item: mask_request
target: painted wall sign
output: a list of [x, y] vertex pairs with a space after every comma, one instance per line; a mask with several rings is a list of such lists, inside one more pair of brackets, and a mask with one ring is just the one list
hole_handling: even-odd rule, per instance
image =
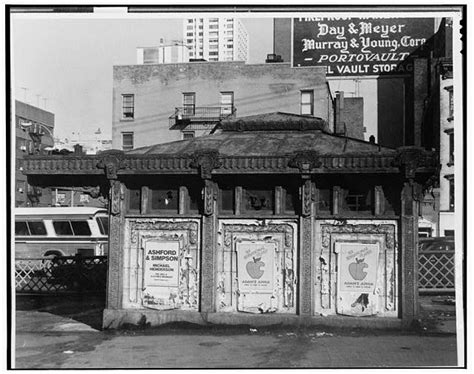
[[331, 76], [348, 76], [394, 74], [410, 74], [413, 68], [412, 64], [407, 60], [410, 55], [426, 56], [429, 49], [427, 44], [434, 33], [434, 18], [367, 18], [312, 17], [308, 18], [295, 18], [293, 24], [293, 66], [327, 66], [327, 74]]
[[345, 243], [337, 243], [337, 251], [339, 255], [339, 265], [338, 269], [339, 277], [339, 290], [343, 292], [372, 293], [375, 289], [377, 277], [378, 258], [379, 246], [377, 243], [366, 243], [349, 242]]
[[237, 255], [237, 271], [239, 290], [242, 293], [250, 292], [261, 293], [272, 293], [274, 289], [275, 243], [257, 242], [241, 242], [236, 245]]
[[154, 241], [148, 241], [145, 246], [144, 251], [144, 288], [153, 287], [179, 287], [179, 243], [170, 241], [166, 242]]

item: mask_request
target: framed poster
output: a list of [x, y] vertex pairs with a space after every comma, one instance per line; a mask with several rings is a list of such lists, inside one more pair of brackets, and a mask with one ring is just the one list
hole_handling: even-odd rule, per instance
[[143, 285], [145, 289], [149, 287], [173, 287], [177, 288], [179, 285], [179, 242], [175, 241], [147, 241], [144, 250], [144, 280]]
[[237, 271], [239, 290], [242, 293], [248, 292], [261, 293], [272, 293], [274, 288], [275, 247], [275, 243], [259, 242], [243, 242], [237, 243], [236, 249], [237, 251]]
[[378, 258], [379, 250], [379, 243], [349, 242], [340, 242], [336, 244], [336, 251], [339, 255], [338, 268], [338, 290], [343, 292], [370, 293], [374, 292], [377, 279]]

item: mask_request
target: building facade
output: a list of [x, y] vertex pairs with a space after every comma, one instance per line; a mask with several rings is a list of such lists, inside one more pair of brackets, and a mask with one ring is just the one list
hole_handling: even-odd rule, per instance
[[455, 210], [455, 134], [455, 120], [454, 111], [455, 89], [453, 84], [452, 29], [452, 19], [443, 19], [434, 47], [433, 56], [429, 61], [429, 77], [430, 87], [424, 103], [423, 123], [432, 125], [422, 127], [428, 130], [422, 133], [423, 143], [439, 152], [440, 167], [439, 174], [439, 183], [431, 192], [436, 198], [436, 215], [433, 220], [436, 225], [437, 236], [454, 236], [456, 223]]
[[34, 206], [47, 206], [51, 200], [51, 195], [50, 190], [43, 190], [38, 187], [34, 187], [29, 185], [21, 167], [21, 160], [28, 155], [41, 154], [54, 145], [54, 114], [48, 111], [20, 101], [15, 100], [15, 183], [15, 206], [19, 207]]
[[382, 328], [409, 328], [418, 319], [417, 252], [417, 217], [422, 188], [436, 170], [437, 160], [434, 154], [417, 147], [393, 149], [331, 133], [327, 121], [309, 116], [280, 113], [268, 113], [259, 115], [225, 119], [214, 134], [175, 142], [158, 144], [129, 151], [109, 151], [98, 155], [32, 156], [23, 161], [28, 177], [44, 184], [62, 183], [66, 186], [82, 178], [97, 186], [109, 201], [110, 217], [107, 300], [103, 321], [103, 328], [116, 328], [124, 324], [161, 324], [176, 321], [200, 323], [268, 325], [273, 324], [322, 324]]
[[158, 143], [179, 140], [209, 134], [223, 118], [246, 116], [276, 111], [320, 117], [329, 123], [332, 129], [334, 122], [334, 112], [333, 101], [326, 81], [324, 69], [319, 67], [299, 68], [292, 68], [287, 63], [259, 64], [251, 65], [240, 62], [194, 62], [185, 64], [114, 66], [112, 145], [114, 149], [129, 150]]
[[249, 43], [248, 32], [240, 19], [224, 17], [215, 17], [211, 18], [193, 18], [185, 19], [183, 23], [183, 36], [185, 45], [189, 48], [189, 59], [204, 60], [211, 62], [216, 61], [248, 61], [249, 53]]

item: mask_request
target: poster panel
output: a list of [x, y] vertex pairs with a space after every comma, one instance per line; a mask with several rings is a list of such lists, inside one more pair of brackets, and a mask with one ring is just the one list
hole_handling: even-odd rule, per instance
[[336, 244], [336, 250], [339, 255], [339, 265], [338, 269], [339, 277], [339, 291], [345, 292], [364, 293], [373, 293], [376, 286], [378, 262], [379, 243], [342, 242]]
[[147, 241], [144, 250], [144, 288], [153, 287], [170, 287], [177, 288], [179, 285], [179, 242], [175, 241]]
[[261, 241], [257, 242], [244, 242], [238, 242], [236, 246], [237, 256], [237, 270], [238, 284], [240, 293], [273, 293], [274, 287], [275, 248], [275, 243], [269, 243]]
[[405, 75], [410, 74], [413, 68], [412, 63], [408, 61], [410, 56], [424, 57], [428, 56], [434, 33], [434, 18], [417, 18], [323, 17], [301, 18], [293, 19], [293, 67], [314, 66], [322, 66], [327, 67], [327, 76], [351, 76], [388, 74]]

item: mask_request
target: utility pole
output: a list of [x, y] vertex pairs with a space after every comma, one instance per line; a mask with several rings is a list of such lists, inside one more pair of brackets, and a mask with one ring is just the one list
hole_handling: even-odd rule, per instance
[[23, 90], [24, 94], [24, 100], [23, 100], [26, 104], [27, 100], [26, 102], [27, 98], [27, 91], [30, 90], [26, 87], [19, 87]]

